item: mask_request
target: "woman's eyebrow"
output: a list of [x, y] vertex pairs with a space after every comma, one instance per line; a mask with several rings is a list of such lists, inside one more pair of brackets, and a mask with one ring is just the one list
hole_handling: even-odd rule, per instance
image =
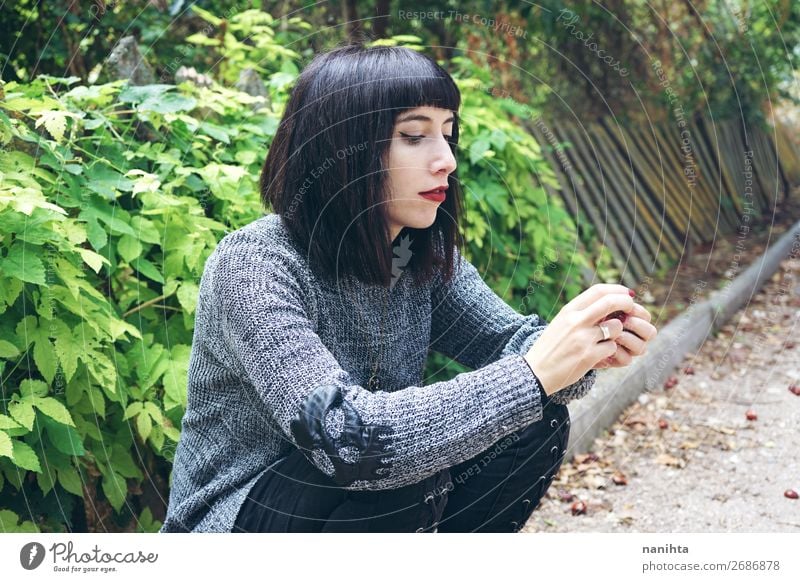
[[[429, 117], [425, 115], [421, 114], [411, 114], [400, 118], [396, 123], [402, 123], [408, 121], [423, 121], [432, 122], [433, 120]], [[448, 123], [454, 121], [454, 117], [452, 115], [442, 123]]]

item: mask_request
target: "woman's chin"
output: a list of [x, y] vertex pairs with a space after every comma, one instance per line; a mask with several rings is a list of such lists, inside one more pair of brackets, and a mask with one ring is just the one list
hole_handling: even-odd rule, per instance
[[428, 228], [433, 225], [436, 219], [436, 214], [435, 212], [428, 216], [419, 218], [406, 225], [416, 229], [424, 229]]

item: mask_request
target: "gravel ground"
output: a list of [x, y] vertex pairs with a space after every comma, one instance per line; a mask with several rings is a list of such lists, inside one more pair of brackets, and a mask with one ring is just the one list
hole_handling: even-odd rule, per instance
[[[696, 353], [690, 353], [665, 386], [643, 394], [595, 444], [593, 450], [565, 464], [522, 531], [526, 532], [800, 532], [800, 500], [784, 496], [787, 489], [800, 493], [800, 389], [796, 396], [789, 386], [800, 381], [800, 258], [782, 261], [781, 267], [747, 306], [735, 315], [716, 337], [709, 337]], [[572, 515], [575, 502], [585, 503], [585, 512]], [[747, 412], [753, 412], [758, 418], [748, 421]]]

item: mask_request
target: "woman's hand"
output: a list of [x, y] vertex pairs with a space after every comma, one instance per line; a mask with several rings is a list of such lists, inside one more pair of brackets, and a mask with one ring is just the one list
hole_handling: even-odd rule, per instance
[[524, 357], [532, 371], [538, 377], [543, 389], [548, 396], [574, 383], [599, 363], [615, 355], [619, 346], [614, 340], [623, 333], [623, 323], [615, 318], [602, 323], [610, 332], [609, 340], [603, 341], [602, 330], [597, 326], [604, 318], [617, 310], [630, 314], [636, 306], [626, 286], [614, 284], [595, 284], [576, 297], [561, 309]]
[[627, 314], [623, 326], [623, 332], [614, 340], [620, 347], [614, 355], [604, 359], [595, 367], [599, 369], [626, 367], [632, 363], [633, 357], [646, 353], [648, 344], [657, 334], [657, 329], [650, 323], [651, 315], [645, 308], [638, 304], [634, 304], [634, 310]]

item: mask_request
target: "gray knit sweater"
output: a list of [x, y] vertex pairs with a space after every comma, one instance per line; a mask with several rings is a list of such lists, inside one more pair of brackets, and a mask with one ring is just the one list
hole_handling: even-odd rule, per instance
[[[523, 316], [512, 309], [485, 284], [474, 266], [459, 254], [457, 276], [446, 286], [439, 279], [426, 286], [414, 285], [412, 276], [400, 274], [389, 291], [382, 343], [380, 331], [387, 288], [366, 285], [350, 278], [329, 285], [316, 277], [277, 214], [269, 214], [225, 236], [206, 262], [201, 280], [188, 378], [188, 402], [173, 466], [168, 511], [161, 531], [229, 532], [250, 489], [272, 464], [299, 446], [319, 469], [332, 477], [340, 486], [352, 490], [381, 490], [409, 485], [476, 455], [513, 432], [541, 419], [544, 394], [523, 356], [543, 330], [546, 323], [537, 315]], [[423, 373], [428, 349], [439, 352], [472, 369], [450, 380], [422, 386]], [[589, 392], [597, 372], [591, 369], [581, 380], [550, 397], [562, 405]], [[378, 389], [366, 389], [372, 364], [381, 352]]]

